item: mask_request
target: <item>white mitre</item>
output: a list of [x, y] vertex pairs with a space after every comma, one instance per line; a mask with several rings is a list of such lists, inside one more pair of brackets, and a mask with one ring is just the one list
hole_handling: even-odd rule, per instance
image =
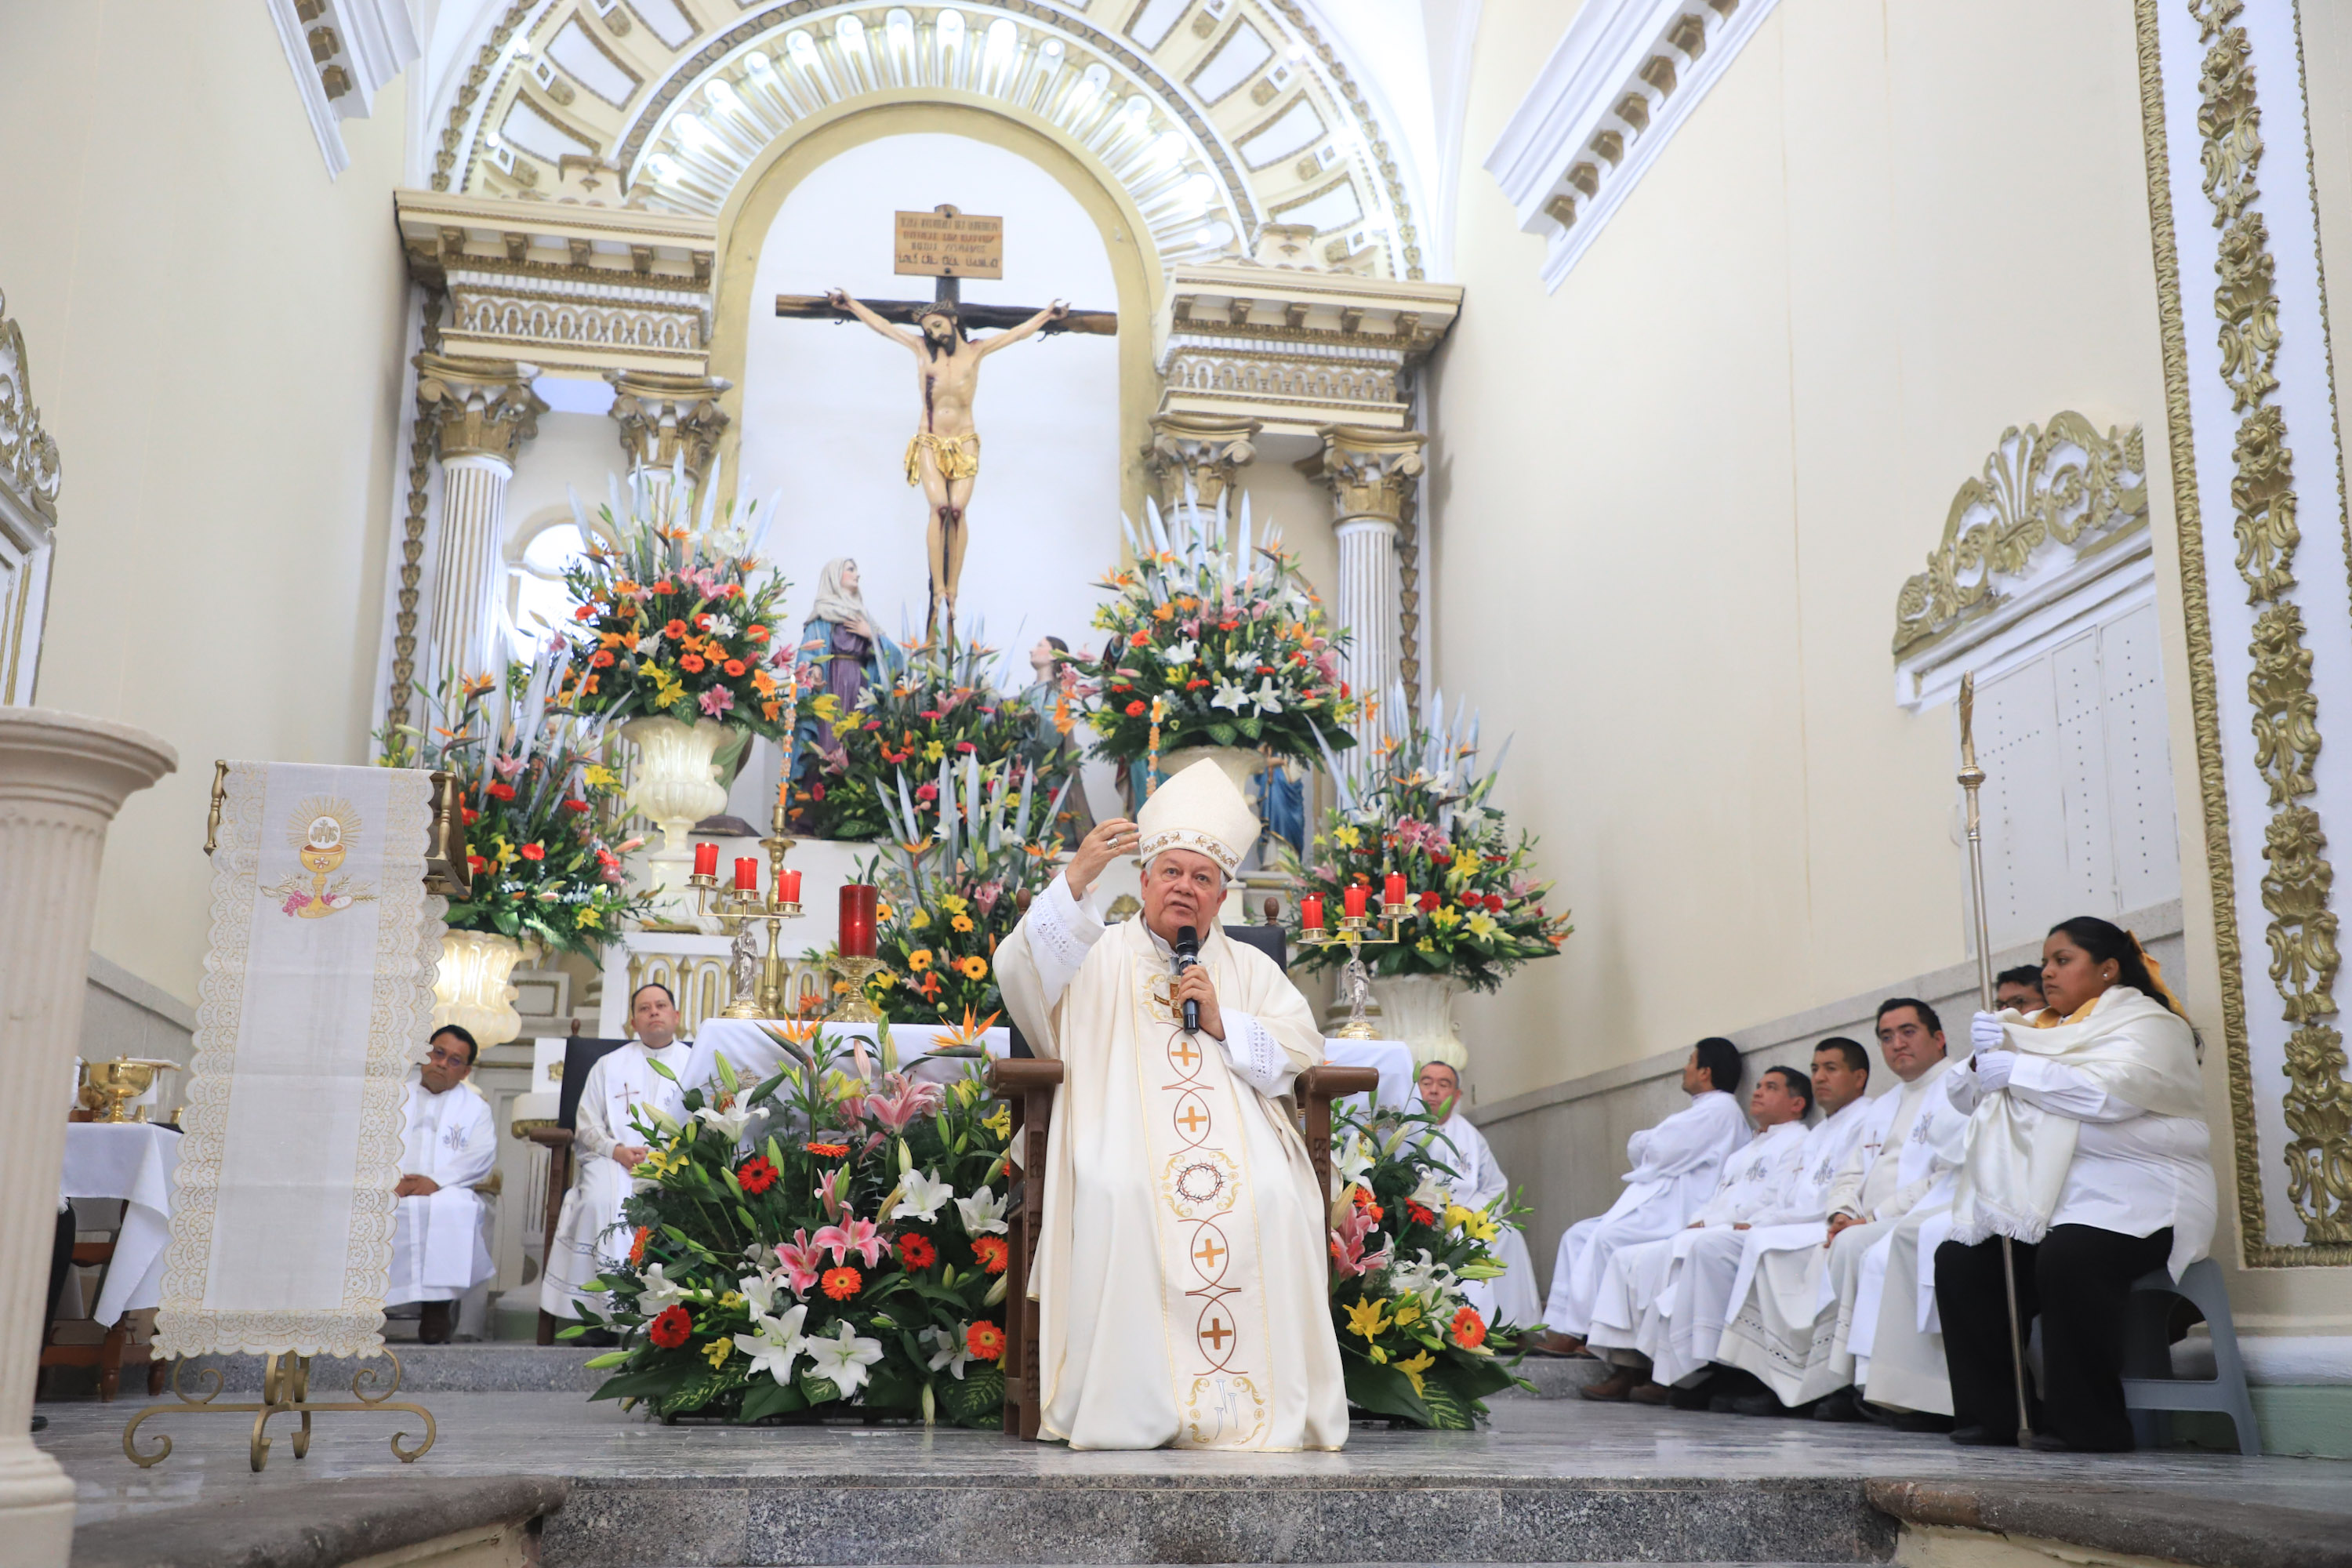
[[1171, 847], [1193, 850], [1215, 860], [1227, 879], [1232, 879], [1260, 832], [1260, 820], [1225, 772], [1213, 760], [1202, 758], [1168, 780], [1150, 795], [1137, 815], [1139, 855], [1147, 869], [1158, 854]]

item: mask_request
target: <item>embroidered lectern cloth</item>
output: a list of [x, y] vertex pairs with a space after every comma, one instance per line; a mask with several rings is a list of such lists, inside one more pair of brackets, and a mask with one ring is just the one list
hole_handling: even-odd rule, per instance
[[159, 1354], [280, 1353], [368, 1356], [378, 1349], [391, 1259], [407, 1071], [425, 1052], [446, 904], [423, 888], [432, 813], [430, 775], [420, 771], [257, 763], [228, 763], [212, 881], [210, 934], [155, 1340]]

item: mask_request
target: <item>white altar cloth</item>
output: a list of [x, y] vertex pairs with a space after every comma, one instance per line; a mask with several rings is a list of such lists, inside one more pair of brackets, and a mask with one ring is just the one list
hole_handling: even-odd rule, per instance
[[[1327, 1037], [1324, 1045], [1327, 1065], [1372, 1067], [1380, 1072], [1380, 1083], [1375, 1098], [1379, 1108], [1402, 1110], [1412, 1103], [1416, 1071], [1411, 1047], [1393, 1040], [1362, 1040]], [[1336, 1103], [1357, 1109], [1358, 1096]]]
[[164, 1247], [169, 1238], [171, 1179], [177, 1163], [183, 1133], [153, 1123], [68, 1123], [62, 1172], [62, 1196], [68, 1199], [120, 1200], [125, 1204], [114, 1255], [91, 1319], [109, 1327], [128, 1311], [159, 1305]]

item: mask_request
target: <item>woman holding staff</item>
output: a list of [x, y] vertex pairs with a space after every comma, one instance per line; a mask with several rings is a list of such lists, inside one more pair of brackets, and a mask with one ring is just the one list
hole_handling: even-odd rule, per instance
[[2031, 1018], [2014, 1010], [1974, 1015], [1969, 1069], [1951, 1074], [1950, 1102], [1971, 1117], [1954, 1191], [1952, 1237], [1936, 1253], [1936, 1286], [1959, 1444], [2011, 1445], [2019, 1424], [2001, 1251], [2005, 1237], [2014, 1254], [2019, 1321], [2043, 1320], [2042, 1412], [2032, 1445], [2043, 1450], [2125, 1451], [2135, 1447], [2121, 1385], [2124, 1312], [2133, 1280], [2161, 1266], [2175, 1279], [2209, 1251], [2217, 1208], [2194, 1034], [2134, 936], [2105, 921], [2084, 915], [2053, 927], [2043, 945], [2042, 991], [2049, 1007]]

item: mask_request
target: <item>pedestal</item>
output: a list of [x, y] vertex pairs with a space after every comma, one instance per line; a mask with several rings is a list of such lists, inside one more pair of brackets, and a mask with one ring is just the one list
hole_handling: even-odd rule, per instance
[[1374, 978], [1370, 983], [1386, 1034], [1412, 1047], [1417, 1068], [1435, 1060], [1460, 1070], [1467, 1065], [1466, 1047], [1455, 1030], [1452, 1006], [1465, 986], [1451, 975], [1417, 974]]
[[513, 1005], [520, 993], [508, 980], [524, 952], [519, 941], [494, 933], [450, 931], [443, 934], [441, 960], [436, 981], [436, 1002], [432, 1021], [434, 1029], [450, 1024], [467, 1029], [482, 1050], [509, 1042], [520, 1034], [521, 1017]]
[[717, 781], [713, 756], [729, 733], [728, 727], [708, 719], [690, 725], [667, 716], [635, 718], [622, 727], [622, 735], [638, 748], [634, 777], [625, 799], [630, 808], [659, 825], [663, 841], [643, 850], [646, 886], [655, 898], [646, 918], [669, 924], [694, 924], [698, 917], [688, 881], [692, 869], [691, 831], [695, 823], [724, 807], [728, 795]]
[[72, 1482], [29, 1436], [65, 1135], [71, 1063], [81, 1026], [89, 952], [105, 835], [124, 797], [176, 768], [176, 753], [162, 741], [129, 727], [42, 709], [0, 706], [0, 887], [9, 890], [0, 905], [0, 1535], [9, 1562], [31, 1568], [65, 1568], [69, 1555], [74, 1508]]

